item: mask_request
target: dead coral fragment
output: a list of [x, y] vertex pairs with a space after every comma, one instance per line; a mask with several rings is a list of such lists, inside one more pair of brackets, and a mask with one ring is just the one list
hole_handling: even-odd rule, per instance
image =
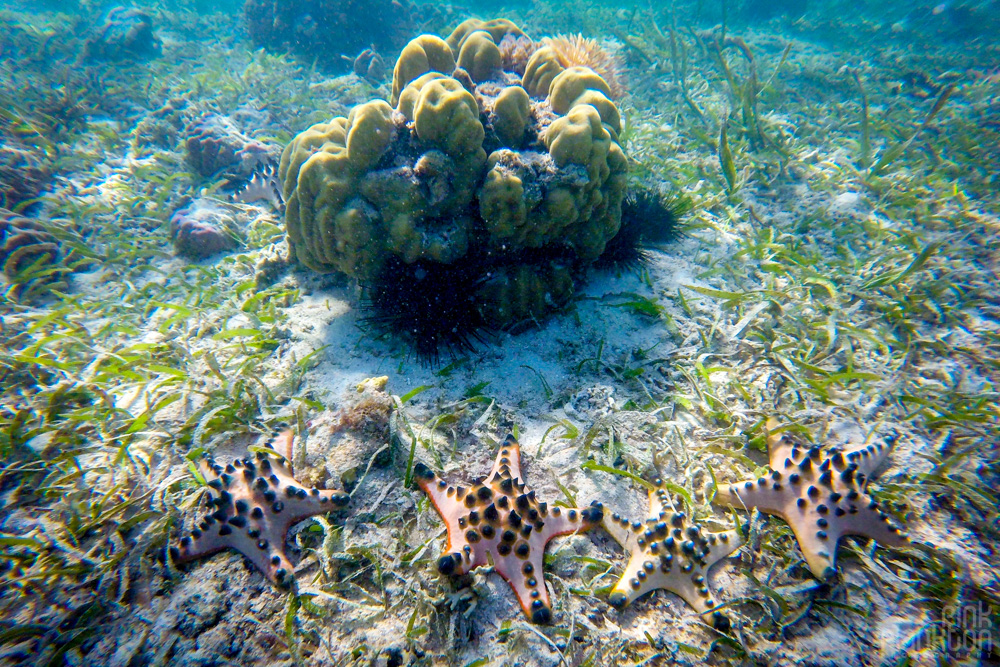
[[[208, 506], [215, 509], [205, 515], [189, 535], [182, 538], [178, 547], [171, 547], [171, 558], [181, 563], [213, 554], [227, 548], [235, 549], [245, 556], [273, 582], [281, 586], [290, 586], [294, 579], [292, 566], [283, 547], [290, 526], [308, 517], [344, 508], [351, 498], [340, 490], [303, 489], [293, 476], [289, 462], [272, 449], [268, 453], [258, 452], [255, 457], [238, 460], [224, 467], [209, 457], [200, 461], [199, 468], [210, 488], [219, 494], [209, 493]], [[292, 431], [285, 431], [279, 438], [283, 449], [291, 451]]]
[[[743, 483], [720, 485], [713, 502], [745, 509], [756, 508], [763, 512], [783, 517], [793, 530], [809, 567], [817, 578], [824, 579], [834, 576], [837, 544], [842, 535], [859, 535], [871, 538], [886, 546], [904, 546], [908, 541], [878, 508], [877, 503], [865, 492], [869, 477], [884, 459], [892, 443], [891, 439], [876, 444], [847, 448], [833, 447], [823, 450], [818, 446], [800, 448], [786, 435], [772, 434], [768, 438], [771, 475]], [[768, 425], [771, 430], [777, 425], [772, 421]]]
[[438, 570], [445, 575], [462, 574], [492, 561], [496, 570], [513, 588], [526, 615], [534, 623], [548, 623], [553, 615], [543, 575], [543, 558], [546, 545], [553, 537], [591, 528], [603, 519], [603, 507], [596, 502], [586, 509], [551, 507], [535, 498], [535, 493], [521, 481], [519, 444], [512, 435], [508, 435], [488, 476], [474, 481], [469, 489], [450, 486], [425, 465], [419, 464], [414, 468], [418, 484], [430, 497], [448, 530], [447, 553], [438, 560]]
[[506, 34], [498, 44], [502, 60], [502, 66], [505, 71], [511, 71], [523, 77], [528, 60], [539, 45], [526, 35]]
[[667, 512], [664, 507], [669, 503], [665, 490], [659, 488], [649, 492], [649, 517], [643, 522], [631, 522], [615, 514], [604, 522], [606, 529], [631, 555], [623, 575], [614, 588], [608, 602], [620, 610], [636, 599], [656, 589], [665, 589], [681, 597], [718, 629], [725, 630], [730, 623], [720, 611], [708, 612], [717, 604], [711, 591], [707, 577], [712, 566], [736, 550], [742, 542], [738, 532], [706, 533], [696, 524], [689, 521], [684, 512]]

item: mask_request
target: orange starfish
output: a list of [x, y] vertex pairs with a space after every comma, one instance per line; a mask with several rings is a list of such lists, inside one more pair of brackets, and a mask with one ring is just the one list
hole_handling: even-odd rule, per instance
[[[171, 555], [176, 562], [181, 563], [232, 548], [242, 553], [269, 579], [280, 586], [290, 586], [294, 579], [292, 566], [285, 552], [285, 536], [292, 525], [310, 516], [330, 512], [347, 506], [350, 496], [337, 490], [303, 489], [294, 478], [289, 462], [272, 449], [270, 440], [266, 443], [271, 452], [257, 452], [256, 459], [238, 459], [224, 468], [208, 456], [199, 462], [199, 467], [208, 484], [219, 495], [209, 494], [208, 506], [215, 509], [202, 519], [190, 535], [182, 538], [179, 547], [170, 547]], [[287, 451], [291, 451], [292, 431], [281, 433]]]
[[535, 494], [521, 479], [519, 444], [512, 435], [508, 435], [488, 476], [475, 480], [470, 488], [450, 486], [426, 466], [418, 463], [414, 470], [417, 483], [428, 494], [447, 527], [449, 547], [438, 563], [438, 570], [444, 575], [461, 574], [488, 563], [489, 553], [495, 569], [512, 587], [527, 617], [534, 623], [547, 624], [553, 615], [543, 575], [543, 556], [548, 541], [557, 536], [591, 528], [603, 519], [603, 506], [596, 501], [586, 509], [551, 507], [537, 500]]

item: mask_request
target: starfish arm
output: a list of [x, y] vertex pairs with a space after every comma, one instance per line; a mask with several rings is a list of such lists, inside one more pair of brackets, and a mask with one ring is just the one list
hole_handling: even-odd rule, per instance
[[821, 537], [814, 522], [789, 520], [789, 525], [794, 533], [808, 567], [817, 579], [823, 580], [828, 579], [835, 574], [836, 562], [836, 551], [840, 536], [836, 534], [827, 534]]
[[505, 579], [514, 591], [525, 615], [535, 623], [544, 624], [550, 622], [552, 614], [549, 596], [542, 574], [544, 565], [544, 542], [540, 547], [536, 545], [530, 549], [526, 556], [517, 555], [518, 543], [507, 556], [499, 555], [495, 549], [493, 552], [494, 566], [497, 572]]
[[645, 582], [637, 578], [640, 572], [646, 572], [643, 567], [646, 562], [650, 563], [650, 568], [659, 568], [659, 561], [640, 549], [636, 547], [631, 553], [624, 572], [610, 593], [609, 602], [618, 609], [622, 609], [643, 595], [657, 588], [663, 588], [653, 584], [653, 580], [648, 578], [648, 574], [644, 574], [647, 578]]
[[785, 496], [792, 493], [775, 493], [772, 487], [765, 486], [752, 482], [719, 485], [712, 502], [723, 505], [746, 510], [756, 508], [763, 512], [771, 514], [780, 514], [786, 502]]
[[460, 524], [460, 519], [468, 515], [468, 510], [457, 498], [465, 496], [465, 489], [448, 485], [423, 463], [417, 463], [414, 469], [414, 476], [418, 485], [428, 496], [447, 529], [448, 543], [446, 550], [438, 562], [438, 568], [441, 573], [448, 575], [464, 574], [473, 568], [486, 562], [485, 551], [474, 549], [467, 538], [466, 532]]
[[903, 532], [889, 521], [889, 517], [885, 513], [878, 509], [878, 505], [869, 496], [862, 494], [859, 499], [862, 503], [858, 508], [857, 514], [849, 514], [839, 519], [835, 518], [831, 520], [841, 522], [833, 529], [841, 535], [858, 535], [872, 539], [882, 545], [890, 547], [904, 547], [910, 541]]
[[622, 547], [627, 551], [632, 551], [635, 547], [635, 538], [628, 521], [616, 513], [611, 515], [605, 514], [603, 519], [602, 524], [608, 534]]
[[665, 489], [660, 488], [650, 489], [648, 493], [649, 505], [649, 516], [652, 518], [659, 518], [665, 511], [665, 506], [667, 501]]
[[568, 534], [578, 531], [587, 531], [602, 521], [604, 514], [602, 505], [596, 501], [589, 507], [582, 510], [575, 508], [553, 507], [544, 518], [543, 525], [538, 538], [544, 544], [554, 537]]
[[731, 530], [729, 531], [709, 534], [710, 541], [709, 550], [709, 554], [706, 559], [709, 567], [713, 564], [729, 556], [739, 549], [743, 543], [741, 535], [738, 530]]
[[773, 418], [768, 420], [767, 426], [768, 430], [767, 440], [769, 459], [769, 463], [772, 469], [781, 469], [786, 458], [790, 458], [797, 449], [794, 442], [786, 435], [772, 433], [771, 431], [779, 425]]
[[286, 429], [272, 439], [266, 442], [265, 446], [273, 451], [272, 455], [276, 460], [276, 464], [290, 476], [292, 476], [293, 472], [290, 461], [284, 457], [292, 457], [293, 447], [293, 433], [291, 429]]
[[[665, 584], [656, 587], [666, 589], [680, 597], [698, 613], [703, 615], [710, 607], [705, 600], [714, 602], [706, 584], [700, 586], [693, 581], [693, 577], [704, 577], [703, 573], [699, 570], [694, 570], [691, 574], [683, 575], [676, 573], [667, 574], [660, 572], [652, 578], [657, 582]], [[706, 591], [701, 595], [699, 591]]]
[[499, 477], [503, 477], [505, 473], [515, 480], [521, 480], [521, 474], [520, 449], [519, 444], [510, 433], [502, 444], [493, 466], [487, 478], [490, 482]]
[[890, 450], [891, 441], [888, 443], [880, 440], [871, 444], [849, 448], [843, 452], [845, 458], [850, 462], [856, 463], [858, 467], [857, 472], [866, 478], [871, 477], [874, 472], [882, 463], [886, 458]]
[[[278, 512], [284, 515], [283, 519], [289, 527], [302, 519], [346, 506], [351, 498], [348, 494], [335, 490], [321, 490], [314, 488], [307, 490], [301, 487], [292, 475], [289, 467], [282, 463], [286, 460], [281, 458], [276, 461], [271, 461], [270, 467], [273, 477], [267, 478], [262, 475], [255, 479], [263, 479], [275, 491], [276, 500], [271, 503], [273, 509], [277, 502], [282, 509]], [[255, 499], [262, 505], [268, 503], [261, 492], [263, 485], [255, 481], [262, 488], [255, 489]], [[260, 464], [263, 468], [263, 459]]]
[[[216, 523], [197, 537], [184, 537], [175, 559], [179, 563], [187, 562], [231, 548], [237, 550], [274, 583], [284, 586], [286, 578], [293, 572], [293, 567], [283, 550], [284, 533], [275, 539], [273, 531], [261, 532], [262, 539], [253, 539], [245, 531], [233, 529], [228, 523]], [[226, 532], [226, 527], [233, 531], [222, 535], [219, 531]], [[269, 540], [264, 535], [269, 535], [273, 538]]]
[[888, 523], [886, 516], [878, 510], [870, 497], [844, 485], [838, 485], [838, 491], [826, 497], [821, 496], [817, 499], [801, 498], [789, 505], [782, 515], [795, 533], [804, 557], [814, 575], [820, 579], [830, 578], [835, 572], [837, 546], [842, 535], [860, 535], [872, 538], [886, 546], [902, 546], [907, 540], [895, 527]]

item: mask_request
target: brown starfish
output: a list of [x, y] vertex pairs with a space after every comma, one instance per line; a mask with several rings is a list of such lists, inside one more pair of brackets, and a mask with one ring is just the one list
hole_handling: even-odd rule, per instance
[[[869, 537], [886, 546], [904, 546], [908, 540], [889, 520], [866, 491], [869, 477], [884, 459], [893, 443], [891, 437], [879, 443], [845, 448], [832, 447], [822, 450], [818, 445], [806, 449], [798, 447], [787, 435], [768, 435], [768, 443], [771, 472], [769, 478], [762, 477], [754, 481], [719, 486], [714, 502], [738, 508], [752, 508], [784, 518], [795, 534], [809, 568], [817, 578], [824, 579], [834, 576], [837, 544], [842, 535], [859, 535]], [[771, 420], [768, 425], [771, 430], [778, 425]]]
[[644, 522], [636, 521], [632, 523], [616, 514], [604, 522], [606, 529], [631, 555], [623, 575], [610, 594], [609, 603], [620, 610], [636, 599], [656, 589], [665, 589], [678, 595], [718, 629], [725, 630], [729, 627], [729, 620], [719, 611], [708, 613], [715, 605], [707, 577], [710, 567], [737, 549], [743, 543], [738, 532], [704, 533], [700, 526], [689, 521], [683, 511], [670, 512], [664, 511], [669, 500], [663, 488], [649, 490], [649, 518]]
[[[179, 547], [171, 547], [171, 555], [176, 562], [182, 563], [230, 548], [236, 549], [245, 556], [272, 581], [281, 586], [290, 586], [293, 580], [292, 566], [285, 552], [285, 538], [290, 527], [305, 518], [343, 508], [351, 498], [345, 493], [335, 490], [303, 489], [294, 478], [290, 463], [272, 449], [270, 439], [267, 444], [270, 452], [257, 452], [256, 458], [239, 459], [223, 468], [208, 456], [199, 462], [199, 467], [210, 488], [219, 494], [209, 494], [208, 506], [214, 509], [201, 520], [191, 534], [182, 538]], [[291, 451], [292, 431], [280, 434], [287, 451]]]
[[547, 623], [552, 619], [551, 607], [543, 575], [543, 558], [546, 545], [553, 537], [591, 528], [602, 521], [603, 507], [596, 501], [586, 509], [551, 507], [537, 500], [535, 494], [521, 479], [519, 444], [512, 435], [508, 435], [488, 476], [475, 480], [469, 488], [450, 486], [426, 466], [418, 463], [415, 469], [415, 477], [419, 486], [428, 494], [447, 527], [448, 539], [447, 552], [438, 560], [438, 570], [445, 575], [460, 574], [489, 563], [487, 554], [491, 555], [494, 568], [513, 588], [527, 617], [534, 623]]

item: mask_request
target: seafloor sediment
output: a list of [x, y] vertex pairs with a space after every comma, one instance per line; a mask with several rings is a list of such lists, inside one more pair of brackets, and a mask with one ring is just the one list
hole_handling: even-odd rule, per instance
[[[10, 3], [0, 13], [0, 195], [0, 262], [4, 271], [0, 331], [0, 665], [660, 664], [875, 665], [1000, 664], [998, 322], [1000, 107], [996, 3], [825, 3], [670, 3], [645, 7], [550, 1], [495, 10], [533, 36], [581, 32], [617, 67], [621, 132], [631, 184], [653, 185], [685, 201], [684, 236], [622, 269], [588, 270], [569, 305], [550, 316], [428, 360], [384, 327], [373, 327], [357, 285], [345, 276], [317, 274], [290, 261], [280, 197], [266, 177], [293, 136], [371, 99], [391, 97], [391, 66], [403, 44], [380, 36], [382, 70], [365, 55], [253, 45], [239, 3], [166, 2], [113, 10], [80, 3]], [[601, 505], [606, 516], [646, 519], [649, 485], [663, 482], [666, 500], [709, 534], [728, 532], [740, 547], [711, 567], [707, 583], [723, 625], [663, 589], [614, 607], [612, 592], [637, 545], [600, 527], [551, 539], [543, 563], [552, 623], [530, 624], [515, 593], [492, 566], [451, 578], [439, 572], [446, 526], [418, 483], [431, 472], [457, 486], [488, 471], [509, 432], [520, 442], [522, 477], [552, 509]], [[802, 448], [893, 443], [866, 489], [910, 541], [845, 537], [828, 578], [782, 517], [711, 502], [730, 485], [770, 475], [768, 446], [777, 447], [776, 429]], [[294, 586], [230, 550], [180, 565], [171, 553], [205, 513], [204, 452], [222, 464], [259, 451], [270, 434], [284, 428], [296, 437], [274, 441], [303, 486], [348, 491], [349, 509], [303, 519], [280, 546], [294, 568]], [[472, 13], [460, 7], [399, 4], [410, 33], [446, 34]]]

